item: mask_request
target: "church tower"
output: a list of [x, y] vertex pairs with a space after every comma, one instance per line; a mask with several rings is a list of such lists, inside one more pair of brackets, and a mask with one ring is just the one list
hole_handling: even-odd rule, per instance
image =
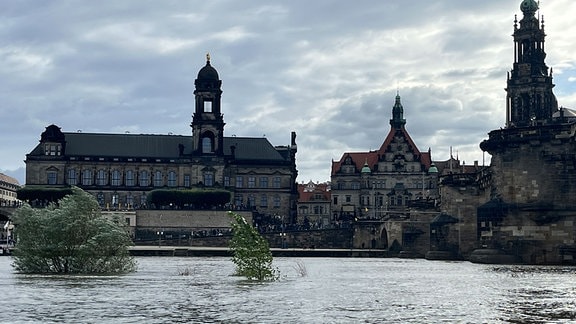
[[207, 59], [206, 65], [199, 71], [195, 84], [195, 110], [191, 124], [193, 139], [193, 155], [223, 155], [224, 125], [223, 116], [221, 112], [221, 96], [222, 92], [221, 87], [222, 82], [219, 78], [218, 72], [211, 66], [209, 53]]
[[395, 129], [402, 129], [406, 123], [406, 121], [403, 117], [403, 107], [401, 103], [401, 98], [398, 92], [395, 99], [395, 103], [393, 107], [392, 114], [392, 118], [390, 121], [390, 125]]
[[531, 126], [544, 123], [552, 118], [553, 113], [558, 110], [558, 105], [552, 90], [554, 86], [552, 82], [552, 70], [547, 67], [545, 63], [546, 54], [544, 47], [545, 39], [544, 20], [539, 21], [535, 15], [539, 8], [535, 0], [523, 0], [520, 6], [523, 16], [518, 25], [517, 17], [514, 22], [514, 59], [513, 68], [507, 79], [507, 118], [506, 127], [525, 126]]

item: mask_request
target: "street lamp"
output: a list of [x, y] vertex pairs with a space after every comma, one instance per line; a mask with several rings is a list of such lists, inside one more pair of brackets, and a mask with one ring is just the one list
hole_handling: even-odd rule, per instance
[[163, 231], [157, 231], [156, 233], [158, 236], [158, 247], [162, 246], [161, 245], [161, 238], [163, 234]]
[[282, 243], [282, 249], [285, 249], [286, 247], [286, 234], [287, 233], [283, 232], [279, 234], [281, 235], [280, 236], [282, 241], [281, 245]]

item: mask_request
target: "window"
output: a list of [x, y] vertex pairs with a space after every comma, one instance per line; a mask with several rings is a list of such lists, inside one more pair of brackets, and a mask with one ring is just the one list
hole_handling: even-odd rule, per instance
[[334, 205], [338, 205], [338, 196], [336, 195], [334, 196], [333, 197], [333, 203]]
[[82, 175], [82, 184], [85, 185], [92, 185], [93, 178], [92, 175], [92, 171], [90, 170], [83, 170]]
[[255, 201], [255, 196], [253, 195], [249, 195], [248, 200], [248, 206], [250, 207], [254, 207], [256, 206]]
[[351, 201], [351, 195], [346, 195], [345, 197], [345, 201], [348, 203], [352, 202]]
[[212, 139], [208, 137], [203, 137], [202, 140], [202, 153], [211, 153], [212, 151]]
[[45, 155], [56, 156], [60, 156], [61, 154], [61, 145], [59, 144], [45, 144]]
[[191, 185], [191, 176], [187, 174], [185, 175], [184, 176], [184, 187], [185, 187], [189, 188]]
[[168, 186], [171, 187], [175, 187], [177, 183], [176, 178], [176, 172], [174, 171], [169, 171], [168, 176]]
[[248, 180], [248, 188], [255, 188], [256, 186], [256, 178], [254, 177], [249, 177]]
[[356, 182], [353, 182], [352, 185], [352, 189], [355, 190], [359, 190], [360, 188], [360, 183]]
[[319, 215], [323, 214], [323, 210], [322, 206], [314, 206], [314, 214]]
[[100, 207], [103, 208], [105, 203], [105, 201], [104, 194], [101, 192], [100, 191], [97, 195], [97, 200]]
[[134, 175], [134, 171], [130, 170], [126, 171], [126, 186], [134, 186], [135, 182]]
[[143, 193], [140, 197], [140, 205], [143, 207], [145, 207], [147, 202], [146, 199], [146, 195], [144, 194]]
[[242, 206], [243, 204], [243, 195], [239, 194], [237, 194], [236, 196], [235, 194], [234, 200], [234, 204], [237, 206]]
[[105, 170], [101, 169], [99, 171], [98, 169], [97, 175], [96, 184], [100, 186], [106, 185], [106, 174]]
[[241, 176], [237, 176], [236, 179], [236, 188], [242, 188], [243, 186], [243, 177]]
[[204, 112], [212, 112], [212, 101], [204, 101]]
[[204, 173], [204, 185], [207, 186], [213, 186], [214, 184], [214, 174], [210, 172], [206, 172], [208, 173]]
[[275, 195], [273, 199], [274, 208], [279, 208], [280, 206], [281, 200], [279, 195]]
[[112, 172], [112, 178], [111, 182], [112, 186], [119, 186], [121, 183], [121, 173], [119, 170], [115, 170], [113, 171]]
[[156, 171], [154, 174], [154, 185], [155, 187], [159, 187], [163, 185], [162, 172], [160, 171]]
[[130, 209], [134, 207], [134, 199], [132, 195], [132, 194], [129, 193], [127, 197], [126, 198], [126, 205], [128, 209]]
[[142, 186], [149, 186], [149, 175], [148, 171], [140, 171], [139, 179], [139, 185]]
[[75, 169], [69, 169], [68, 172], [68, 181], [67, 181], [69, 185], [77, 185], [77, 173]]
[[268, 206], [268, 202], [267, 195], [263, 194], [261, 196], [260, 203], [260, 207], [267, 208]]
[[53, 171], [47, 171], [47, 183], [51, 185], [53, 185], [57, 184], [57, 171]]
[[261, 177], [260, 180], [260, 188], [268, 188], [268, 177]]
[[273, 178], [273, 187], [276, 188], [280, 188], [281, 186], [281, 178], [278, 176], [277, 176]]
[[225, 176], [224, 179], [224, 185], [225, 187], [229, 187], [230, 185], [230, 178], [229, 176]]

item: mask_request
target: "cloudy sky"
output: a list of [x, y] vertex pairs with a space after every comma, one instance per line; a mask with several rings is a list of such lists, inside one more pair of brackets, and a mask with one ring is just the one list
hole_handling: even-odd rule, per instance
[[[24, 156], [35, 147], [44, 128], [52, 123], [69, 132], [142, 133], [191, 135], [191, 117], [194, 107], [194, 81], [208, 51], [223, 83], [223, 108], [226, 136], [267, 137], [273, 145], [289, 145], [291, 131], [297, 131], [299, 182], [329, 180], [331, 161], [340, 159], [343, 153], [378, 149], [387, 135], [396, 91], [400, 92], [407, 122], [406, 127], [421, 151], [431, 148], [433, 160], [448, 160], [451, 147], [466, 164], [490, 162], [478, 147], [489, 131], [504, 126], [506, 73], [512, 68], [513, 52], [512, 38], [514, 14], [521, 16], [520, 0], [385, 0], [340, 1], [336, 0], [212, 0], [32, 1], [0, 1], [0, 170], [24, 183]], [[555, 92], [561, 106], [576, 108], [576, 25], [573, 18], [576, 8], [575, 0], [542, 0], [540, 13], [545, 17], [547, 64], [554, 69]]]

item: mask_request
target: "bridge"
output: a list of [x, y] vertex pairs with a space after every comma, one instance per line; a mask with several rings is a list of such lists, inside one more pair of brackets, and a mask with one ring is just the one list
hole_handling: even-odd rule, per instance
[[0, 206], [0, 224], [3, 224], [10, 219], [11, 215], [16, 211], [19, 206]]

